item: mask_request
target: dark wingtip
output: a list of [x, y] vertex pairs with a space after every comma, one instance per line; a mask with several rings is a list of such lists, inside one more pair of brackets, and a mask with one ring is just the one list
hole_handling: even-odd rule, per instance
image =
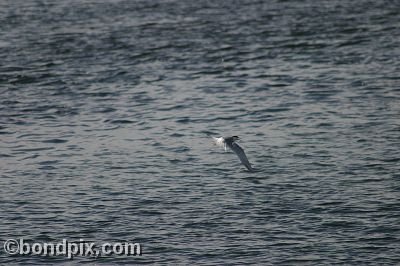
[[245, 165], [249, 172], [255, 172], [255, 169], [250, 166]]
[[242, 162], [245, 167], [246, 167], [249, 172], [255, 172], [255, 170], [248, 161], [247, 163], [243, 162]]

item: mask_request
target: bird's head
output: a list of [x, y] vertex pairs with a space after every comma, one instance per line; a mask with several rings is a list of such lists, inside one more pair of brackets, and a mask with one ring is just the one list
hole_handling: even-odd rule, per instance
[[232, 136], [233, 140], [235, 141], [241, 139], [237, 136]]

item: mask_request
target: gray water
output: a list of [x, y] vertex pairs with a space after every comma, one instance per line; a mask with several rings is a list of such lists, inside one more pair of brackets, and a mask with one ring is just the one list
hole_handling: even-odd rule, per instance
[[[102, 1], [96, 0], [76, 1], [2, 0], [0, 4], [0, 174], [0, 262], [24, 264], [84, 263], [105, 265], [146, 263], [211, 265], [222, 264], [250, 265], [393, 264], [400, 263], [400, 103], [400, 5], [398, 1], [173, 1]], [[10, 238], [23, 238], [33, 242], [58, 242], [65, 238], [72, 242], [81, 239], [98, 243], [126, 241], [141, 243], [143, 256], [76, 257], [71, 261], [64, 257], [10, 256], [3, 251], [3, 242]], [[237, 136], [256, 172], [248, 172], [234, 154], [213, 146], [211, 136]]]

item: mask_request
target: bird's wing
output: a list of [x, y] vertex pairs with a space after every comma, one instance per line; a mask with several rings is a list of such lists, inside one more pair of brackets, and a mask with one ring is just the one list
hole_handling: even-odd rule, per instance
[[250, 162], [248, 161], [247, 156], [246, 157], [244, 150], [236, 143], [234, 142], [229, 145], [228, 143], [228, 145], [237, 155], [244, 166], [250, 171], [254, 171], [254, 170], [251, 166]]

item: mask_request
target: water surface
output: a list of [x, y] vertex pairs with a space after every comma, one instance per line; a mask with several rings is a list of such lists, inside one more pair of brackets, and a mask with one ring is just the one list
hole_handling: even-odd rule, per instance
[[[142, 257], [75, 258], [72, 262], [63, 257], [10, 256], [0, 251], [1, 263], [35, 264], [56, 263], [123, 264], [142, 263], [195, 265], [236, 264], [278, 265], [321, 264], [395, 264], [400, 262], [400, 193], [399, 134], [400, 6], [396, 1], [191, 1], [41, 1], [37, 0], [17, 1], [5, 0], [0, 3], [0, 158], [0, 206], [1, 212], [0, 239], [21, 238], [42, 242], [58, 242], [65, 238], [71, 241], [82, 239], [99, 243], [125, 241], [142, 243]], [[248, 173], [234, 154], [214, 147], [208, 135], [239, 135], [242, 139], [241, 144], [257, 172]]]

